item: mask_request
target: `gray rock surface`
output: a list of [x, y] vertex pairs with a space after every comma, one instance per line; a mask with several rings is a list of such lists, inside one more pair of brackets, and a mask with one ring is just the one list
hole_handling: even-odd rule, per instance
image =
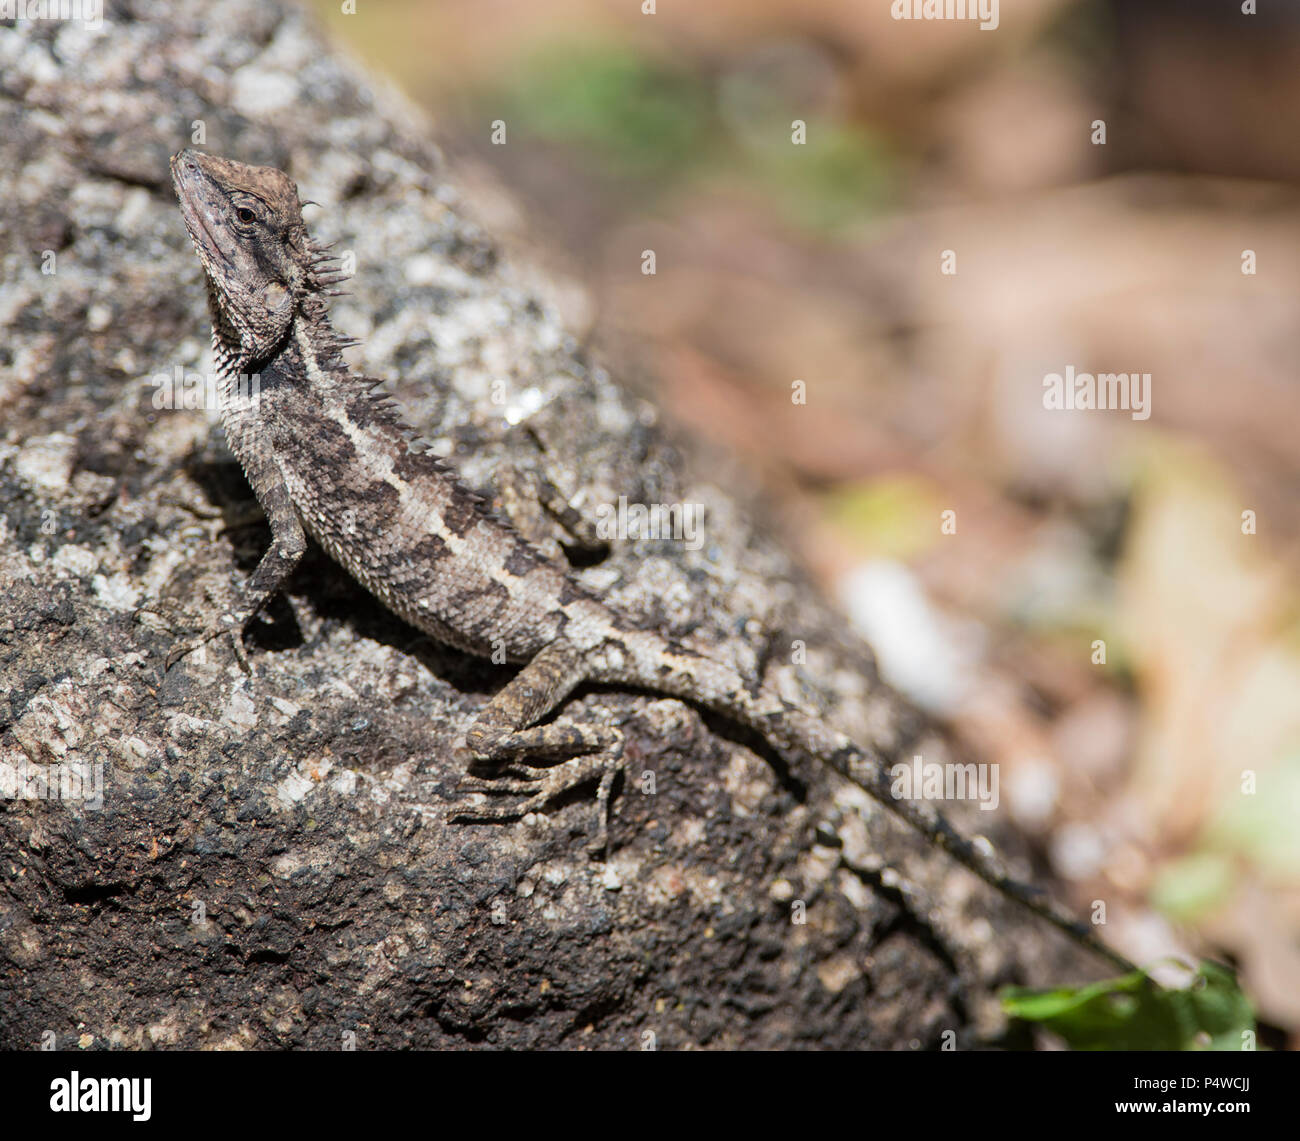
[[[735, 640], [739, 657], [767, 630], [776, 649], [766, 667], [853, 733], [900, 757], [940, 755], [944, 743], [876, 680], [869, 650], [852, 640], [779, 544], [754, 525], [762, 508], [723, 488], [745, 487], [745, 473], [674, 438], [561, 328], [544, 281], [511, 264], [459, 207], [453, 179], [416, 111], [332, 51], [303, 12], [268, 0], [108, 3], [102, 29], [57, 22], [0, 26], [0, 772], [10, 795], [0, 801], [0, 1047], [161, 1048], [339, 1048], [495, 1046], [600, 1048], [934, 1046], [949, 1029], [966, 1045], [998, 1030], [991, 995], [997, 983], [1094, 974], [1061, 940], [1001, 901], [858, 794], [820, 772], [786, 772], [728, 727], [676, 701], [604, 691], [578, 697], [595, 715], [628, 720], [629, 766], [605, 863], [586, 857], [587, 801], [511, 826], [451, 824], [465, 727], [505, 672], [428, 644], [314, 552], [248, 639], [253, 678], [219, 645], [162, 674], [172, 633], [140, 607], [164, 598], [193, 610], [251, 570], [268, 532], [209, 410], [156, 408], [157, 377], [205, 377], [211, 366], [202, 282], [167, 182], [167, 156], [195, 140], [213, 152], [286, 167], [299, 182], [316, 236], [356, 255], [357, 277], [334, 309], [340, 329], [362, 339], [353, 363], [389, 383], [413, 422], [486, 491], [505, 456], [527, 466], [544, 448], [596, 505], [618, 500], [704, 503], [705, 543], [628, 540], [581, 574], [647, 620]], [[102, 779], [102, 800], [13, 798], [18, 782], [64, 773]], [[807, 643], [806, 663], [789, 664], [793, 639]]]

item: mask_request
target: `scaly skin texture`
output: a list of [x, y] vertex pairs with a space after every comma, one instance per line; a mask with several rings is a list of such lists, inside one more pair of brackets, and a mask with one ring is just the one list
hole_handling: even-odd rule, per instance
[[[490, 701], [466, 736], [468, 746], [481, 761], [508, 764], [508, 775], [466, 779], [467, 788], [521, 798], [464, 811], [461, 819], [511, 819], [543, 807], [576, 785], [598, 780], [598, 820], [592, 847], [604, 850], [608, 801], [623, 754], [619, 728], [548, 719], [581, 683], [601, 683], [666, 693], [709, 708], [759, 733], [786, 759], [825, 763], [884, 804], [990, 884], [1126, 970], [1133, 967], [1055, 903], [1009, 877], [990, 847], [962, 837], [930, 804], [896, 799], [884, 761], [725, 662], [641, 628], [608, 606], [468, 490], [446, 463], [411, 447], [411, 435], [390, 403], [373, 393], [375, 382], [353, 375], [340, 354], [347, 343], [329, 324], [325, 299], [338, 277], [327, 269], [332, 258], [307, 237], [295, 184], [283, 172], [185, 150], [172, 159], [172, 176], [187, 228], [206, 273], [226, 436], [271, 524], [272, 542], [235, 605], [212, 630], [174, 650], [168, 662], [217, 635], [228, 633], [243, 664], [242, 629], [297, 566], [309, 534], [358, 581], [408, 623], [436, 639], [474, 654], [523, 664], [523, 669]], [[543, 756], [563, 761], [543, 768], [524, 763]], [[255, 390], [240, 380], [254, 374], [260, 380]], [[560, 522], [573, 523], [560, 503]]]

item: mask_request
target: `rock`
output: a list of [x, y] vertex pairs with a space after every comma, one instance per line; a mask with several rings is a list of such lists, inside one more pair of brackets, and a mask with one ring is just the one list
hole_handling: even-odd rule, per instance
[[390, 385], [417, 427], [486, 491], [501, 460], [535, 461], [539, 440], [585, 487], [589, 502], [703, 503], [705, 543], [625, 540], [582, 575], [649, 620], [724, 638], [770, 630], [809, 646], [797, 671], [777, 649], [771, 668], [853, 733], [897, 757], [943, 750], [942, 739], [877, 681], [871, 656], [802, 576], [790, 554], [754, 524], [762, 507], [722, 488], [745, 488], [745, 472], [670, 435], [560, 327], [545, 281], [526, 275], [458, 211], [455, 181], [417, 112], [332, 52], [305, 13], [272, 0], [109, 4], [100, 31], [48, 21], [0, 26], [0, 682], [0, 1048], [32, 1048], [51, 1032], [60, 1046], [166, 1047], [389, 1047], [900, 1047], [936, 1044], [947, 1029], [969, 1043], [997, 1029], [989, 995], [1000, 982], [1094, 971], [1070, 949], [826, 773], [785, 772], [727, 727], [677, 702], [616, 692], [579, 695], [594, 716], [627, 719], [629, 767], [605, 863], [585, 855], [592, 804], [580, 800], [514, 826], [453, 824], [465, 726], [508, 673], [428, 644], [315, 551], [248, 636], [252, 679], [219, 644], [163, 673], [172, 633], [135, 606], [167, 600], [194, 609], [250, 571], [268, 538], [253, 498], [200, 397], [211, 372], [203, 285], [168, 184], [168, 155], [197, 141], [213, 152], [286, 167], [299, 181], [315, 236], [356, 255], [357, 277], [333, 310], [341, 330], [366, 338], [353, 361]]

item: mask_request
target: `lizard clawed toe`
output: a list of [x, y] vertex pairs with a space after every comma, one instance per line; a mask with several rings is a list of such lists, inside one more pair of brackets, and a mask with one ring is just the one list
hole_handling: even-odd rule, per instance
[[466, 775], [462, 777], [459, 786], [462, 791], [479, 792], [491, 795], [502, 794], [536, 794], [539, 790], [541, 782], [534, 779], [484, 778]]
[[224, 622], [191, 638], [179, 640], [169, 650], [164, 663], [164, 673], [169, 672], [174, 665], [182, 659], [210, 642], [224, 636], [230, 636], [232, 649], [237, 662], [244, 673], [251, 675], [252, 669], [239, 632], [230, 622]]
[[515, 767], [531, 775], [526, 779], [505, 777], [485, 778], [468, 775], [462, 776], [459, 787], [462, 791], [482, 793], [491, 796], [512, 795], [525, 797], [516, 803], [469, 806], [458, 810], [452, 820], [466, 822], [491, 822], [517, 820], [532, 813], [541, 813], [566, 793], [599, 779], [595, 822], [587, 848], [594, 854], [601, 854], [607, 849], [609, 804], [615, 778], [622, 769], [622, 749], [574, 758], [550, 768], [538, 768], [520, 765]]

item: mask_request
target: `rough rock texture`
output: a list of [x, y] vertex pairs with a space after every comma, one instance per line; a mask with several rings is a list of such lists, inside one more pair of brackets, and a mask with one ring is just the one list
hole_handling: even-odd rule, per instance
[[[303, 13], [267, 0], [109, 4], [102, 30], [67, 22], [0, 26], [0, 780], [0, 1047], [128, 1047], [340, 1047], [447, 1047], [936, 1046], [946, 1030], [971, 1045], [998, 1029], [989, 995], [998, 983], [1092, 972], [1059, 938], [1001, 901], [854, 791], [818, 772], [785, 772], [728, 728], [675, 701], [611, 692], [579, 696], [598, 715], [628, 719], [630, 761], [605, 863], [584, 854], [590, 802], [511, 826], [448, 824], [464, 759], [457, 738], [505, 672], [427, 644], [316, 552], [250, 635], [251, 679], [217, 646], [161, 674], [172, 634], [139, 606], [165, 597], [192, 609], [254, 566], [268, 530], [205, 408], [156, 408], [157, 377], [204, 377], [211, 367], [201, 276], [167, 184], [167, 157], [204, 129], [207, 150], [287, 168], [322, 209], [308, 212], [315, 235], [356, 253], [357, 278], [335, 308], [339, 328], [363, 339], [353, 363], [389, 380], [412, 420], [486, 492], [504, 455], [529, 464], [543, 444], [597, 505], [618, 499], [705, 504], [705, 543], [629, 540], [582, 574], [629, 608], [670, 627], [770, 642], [772, 669], [852, 732], [902, 756], [942, 754], [925, 725], [875, 680], [870, 656], [807, 586], [790, 557], [749, 522], [757, 510], [721, 488], [744, 486], [744, 474], [669, 441], [650, 408], [627, 394], [560, 328], [544, 282], [527, 280], [458, 212], [452, 180], [417, 114], [333, 53]], [[102, 801], [12, 798], [20, 781], [81, 771], [102, 776]], [[791, 640], [807, 643], [806, 663], [789, 664]]]

